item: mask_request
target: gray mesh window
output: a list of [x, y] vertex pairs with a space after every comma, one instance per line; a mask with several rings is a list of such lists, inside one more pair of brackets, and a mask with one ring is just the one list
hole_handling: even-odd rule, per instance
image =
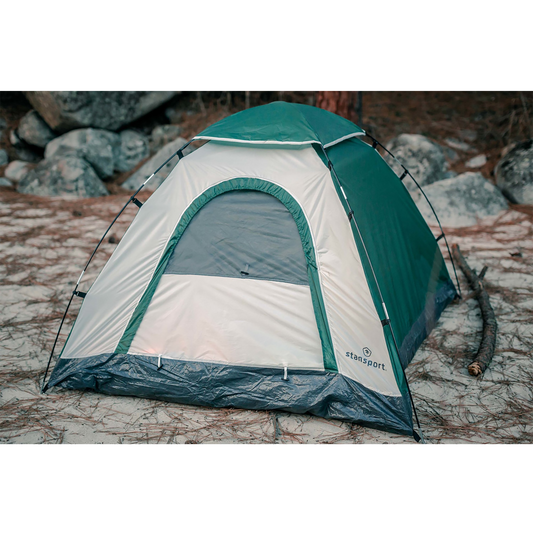
[[297, 226], [292, 216], [282, 203], [271, 195], [257, 191], [232, 191], [218, 196], [206, 204], [193, 218], [184, 232], [167, 265], [165, 274], [187, 274], [260, 279], [308, 285], [307, 266]]

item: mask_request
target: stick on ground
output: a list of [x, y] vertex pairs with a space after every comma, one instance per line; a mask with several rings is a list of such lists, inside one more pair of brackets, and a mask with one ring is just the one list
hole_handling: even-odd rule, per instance
[[490, 363], [494, 354], [497, 331], [497, 322], [488, 294], [483, 285], [483, 278], [488, 267], [484, 267], [479, 275], [470, 268], [462, 254], [458, 245], [454, 244], [452, 247], [453, 256], [467, 279], [470, 286], [479, 304], [483, 321], [483, 329], [481, 342], [475, 360], [467, 367], [471, 376], [480, 376], [486, 369]]

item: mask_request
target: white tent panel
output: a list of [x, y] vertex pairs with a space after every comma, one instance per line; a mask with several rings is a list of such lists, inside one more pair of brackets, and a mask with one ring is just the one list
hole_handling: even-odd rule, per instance
[[[253, 177], [273, 182], [287, 190], [300, 204], [308, 220], [316, 249], [320, 280], [339, 371], [375, 391], [390, 395], [400, 395], [392, 370], [381, 323], [374, 307], [348, 220], [334, 187], [330, 173], [312, 147], [300, 149], [283, 149], [225, 145], [208, 143], [183, 159], [156, 192], [144, 205], [84, 301], [73, 332], [67, 344], [63, 358], [82, 357], [114, 352], [141, 297], [148, 285], [165, 247], [186, 207], [203, 192], [217, 183], [238, 177]], [[364, 349], [371, 351], [371, 360], [380, 366], [369, 366], [344, 354], [362, 355]], [[293, 312], [297, 314], [302, 310], [295, 308]]]
[[211, 276], [187, 275], [163, 275], [130, 349], [130, 354], [161, 355], [166, 358], [235, 364], [259, 367], [286, 367], [324, 370], [321, 344], [313, 309], [309, 286], [261, 280]]

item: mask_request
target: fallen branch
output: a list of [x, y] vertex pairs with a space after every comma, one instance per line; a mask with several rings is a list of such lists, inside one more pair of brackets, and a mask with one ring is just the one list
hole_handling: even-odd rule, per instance
[[452, 247], [452, 252], [455, 260], [464, 274], [479, 304], [483, 321], [483, 329], [481, 342], [475, 359], [467, 368], [471, 376], [480, 376], [486, 369], [490, 363], [494, 354], [497, 330], [497, 322], [488, 294], [483, 285], [483, 279], [487, 270], [486, 265], [478, 276], [469, 266], [456, 243]]

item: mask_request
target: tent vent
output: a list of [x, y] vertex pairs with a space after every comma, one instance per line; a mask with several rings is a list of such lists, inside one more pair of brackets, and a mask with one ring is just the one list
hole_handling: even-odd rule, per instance
[[139, 208], [140, 208], [144, 205], [143, 204], [141, 201], [134, 197], [133, 199], [132, 197], [132, 203], [133, 203]]

